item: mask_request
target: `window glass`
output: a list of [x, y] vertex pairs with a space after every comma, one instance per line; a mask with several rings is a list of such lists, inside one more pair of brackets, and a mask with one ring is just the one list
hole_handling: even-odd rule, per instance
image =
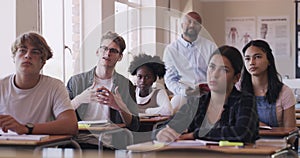
[[43, 69], [43, 74], [58, 78], [65, 82], [74, 74], [78, 73], [80, 71], [79, 62], [80, 31], [80, 0], [63, 0], [65, 1], [57, 0], [42, 0], [42, 33], [48, 42], [54, 53], [53, 58], [47, 61], [47, 63]]

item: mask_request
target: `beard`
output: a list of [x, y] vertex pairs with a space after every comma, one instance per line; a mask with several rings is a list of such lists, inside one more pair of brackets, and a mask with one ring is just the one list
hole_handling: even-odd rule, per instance
[[194, 39], [198, 39], [197, 38], [199, 31], [196, 30], [192, 28], [188, 28], [183, 32], [184, 34], [184, 35], [190, 38], [196, 40]]

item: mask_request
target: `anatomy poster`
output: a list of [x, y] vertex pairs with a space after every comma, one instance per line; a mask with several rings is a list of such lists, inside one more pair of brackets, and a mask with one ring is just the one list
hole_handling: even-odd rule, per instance
[[263, 39], [267, 41], [271, 46], [272, 49], [275, 56], [284, 56], [288, 57], [290, 54], [290, 31], [289, 18], [285, 16], [281, 16], [283, 17], [258, 17], [257, 20], [257, 38]]
[[255, 17], [227, 17], [225, 23], [225, 41], [227, 45], [230, 45], [235, 47], [239, 49], [240, 50], [242, 49], [244, 45], [254, 38], [255, 38], [256, 34], [256, 21]]

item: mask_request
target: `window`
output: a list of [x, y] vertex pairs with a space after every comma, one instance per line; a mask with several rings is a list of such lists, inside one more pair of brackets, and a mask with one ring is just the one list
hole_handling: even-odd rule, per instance
[[128, 69], [129, 65], [132, 60], [133, 56], [137, 55], [140, 51], [140, 27], [139, 29], [140, 23], [140, 12], [139, 10], [140, 4], [139, 0], [130, 0], [126, 1], [115, 1], [115, 31], [123, 37], [126, 43], [126, 49], [124, 50], [122, 62], [118, 63], [116, 67], [117, 71], [127, 77], [131, 77], [130, 76], [127, 69]]
[[0, 77], [4, 77], [15, 72], [15, 67], [13, 63], [12, 56], [10, 49], [12, 43], [15, 39], [16, 35], [16, 1], [8, 0], [3, 0], [0, 2], [1, 4], [1, 10], [0, 19], [2, 19], [3, 23], [1, 27], [0, 33], [1, 35], [0, 40], [0, 44], [2, 51], [0, 55], [1, 60], [0, 65], [1, 69], [0, 73]]
[[43, 35], [52, 49], [54, 53], [53, 58], [47, 61], [47, 63], [43, 69], [43, 74], [58, 78], [65, 82], [74, 74], [78, 73], [80, 70], [79, 62], [80, 32], [80, 0], [63, 0], [65, 1], [57, 0], [41, 0], [42, 13], [41, 20], [41, 31]]

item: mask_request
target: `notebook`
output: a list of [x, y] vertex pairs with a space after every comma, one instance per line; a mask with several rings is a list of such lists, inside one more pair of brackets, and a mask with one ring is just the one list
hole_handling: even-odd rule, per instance
[[34, 140], [39, 141], [44, 139], [49, 138], [49, 135], [28, 135], [24, 134], [20, 135], [15, 132], [14, 132], [10, 130], [9, 129], [7, 133], [6, 133], [1, 130], [3, 129], [0, 129], [0, 140]]
[[95, 120], [91, 121], [78, 121], [78, 124], [104, 124], [108, 123], [108, 120]]
[[179, 140], [168, 144], [168, 146], [198, 146], [213, 145], [217, 145], [220, 143], [216, 141], [209, 141], [197, 139], [195, 140]]
[[78, 127], [82, 127], [80, 128], [84, 127], [86, 128], [88, 127], [93, 126], [97, 125], [95, 126], [102, 126], [111, 124], [107, 121], [109, 120], [95, 120], [91, 121], [78, 121]]

